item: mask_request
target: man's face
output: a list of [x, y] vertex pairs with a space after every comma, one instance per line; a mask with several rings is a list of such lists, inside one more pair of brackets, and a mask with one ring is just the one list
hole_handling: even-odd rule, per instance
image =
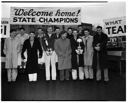
[[89, 35], [89, 31], [87, 30], [85, 30], [84, 33], [85, 36], [88, 36]]
[[72, 33], [72, 29], [68, 29], [68, 33], [71, 34]]
[[43, 33], [42, 29], [38, 29], [38, 34], [42, 34]]
[[51, 34], [52, 32], [52, 27], [48, 27], [47, 30], [47, 32]]
[[25, 32], [24, 28], [23, 30], [22, 28], [20, 31], [21, 34], [24, 34]]
[[78, 32], [77, 31], [73, 31], [73, 35], [76, 36], [77, 36]]
[[20, 34], [20, 30], [18, 30], [17, 29], [16, 34]]
[[60, 33], [60, 29], [56, 29], [55, 33], [56, 32], [58, 35]]
[[79, 31], [82, 31], [82, 26], [79, 26], [78, 30], [79, 28]]
[[65, 33], [61, 35], [62, 39], [66, 39], [67, 35], [67, 33]]
[[13, 38], [16, 36], [16, 31], [12, 31], [14, 32], [10, 33], [10, 37]]
[[101, 34], [102, 30], [101, 28], [97, 28], [98, 35], [99, 34]]
[[29, 35], [31, 40], [33, 40], [35, 36], [35, 34], [34, 33], [30, 33], [30, 35]]

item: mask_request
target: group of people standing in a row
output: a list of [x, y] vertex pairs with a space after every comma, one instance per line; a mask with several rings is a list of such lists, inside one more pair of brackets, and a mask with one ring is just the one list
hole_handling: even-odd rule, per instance
[[[90, 30], [88, 29], [84, 29], [83, 31], [82, 25], [78, 26], [79, 30], [71, 28], [68, 28], [67, 31], [63, 30], [62, 32], [58, 26], [53, 33], [53, 29], [52, 26], [48, 26], [47, 29], [47, 33], [44, 33], [43, 29], [38, 27], [37, 34], [33, 31], [28, 34], [25, 33], [25, 29], [24, 28], [20, 28], [20, 32], [16, 30], [14, 30], [14, 29], [10, 31], [10, 37], [5, 40], [4, 48], [4, 52], [6, 56], [6, 66], [7, 72], [8, 82], [15, 81], [18, 74], [18, 72], [17, 67], [21, 68], [25, 68], [29, 78], [29, 81], [37, 81], [37, 73], [39, 66], [40, 62], [45, 64], [45, 74], [47, 82], [49, 79], [56, 80], [57, 74], [57, 70], [59, 70], [60, 81], [61, 80], [69, 80], [70, 73], [70, 71], [72, 75], [72, 79], [75, 80], [79, 78], [80, 80], [89, 79], [93, 79], [94, 77], [94, 68], [96, 68], [96, 80], [99, 81], [101, 80], [101, 72], [103, 69], [104, 75], [104, 81], [109, 81], [107, 63], [107, 53], [106, 46], [108, 38], [107, 35], [102, 32], [102, 28], [101, 26], [97, 26], [97, 31], [95, 35], [93, 36], [90, 35]], [[26, 63], [26, 67], [22, 67], [24, 66], [25, 61]]]

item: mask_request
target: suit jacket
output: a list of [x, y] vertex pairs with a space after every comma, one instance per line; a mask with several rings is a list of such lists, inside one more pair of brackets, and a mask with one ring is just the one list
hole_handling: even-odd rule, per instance
[[[100, 46], [99, 44], [100, 48], [100, 50], [98, 53], [94, 48], [94, 55], [93, 62], [93, 66], [94, 68], [97, 67], [97, 61], [99, 61], [100, 68], [107, 68], [108, 64], [107, 66], [107, 48], [106, 44], [107, 46], [108, 36], [106, 34], [102, 33], [101, 35], [98, 34], [94, 35], [93, 44], [93, 49], [99, 42]], [[98, 55], [99, 60], [97, 60], [97, 53]]]
[[52, 34], [50, 38], [48, 34], [47, 34], [43, 37], [42, 42], [42, 44], [45, 52], [46, 51], [47, 51], [48, 48], [51, 48], [54, 52], [54, 46], [55, 38], [56, 40], [55, 34]]

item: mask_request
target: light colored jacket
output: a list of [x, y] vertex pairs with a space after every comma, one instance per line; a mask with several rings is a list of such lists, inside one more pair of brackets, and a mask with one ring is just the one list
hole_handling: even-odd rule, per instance
[[[22, 60], [21, 56], [21, 52], [23, 45], [24, 41], [29, 38], [29, 35], [25, 33], [23, 36], [20, 34], [19, 34], [15, 37], [17, 38], [19, 43], [21, 44], [20, 47], [20, 52], [18, 54], [18, 64], [20, 67]], [[27, 61], [27, 52], [25, 52], [25, 57], [26, 57], [25, 61]]]
[[[93, 36], [89, 35], [89, 36], [84, 38], [84, 42], [85, 46], [84, 51], [84, 65], [91, 66], [92, 66], [93, 56]], [[86, 41], [87, 41], [87, 42], [86, 43]]]
[[6, 69], [11, 68], [17, 68], [18, 62], [18, 54], [20, 51], [20, 42], [17, 41], [19, 40], [15, 38], [13, 39], [10, 37], [5, 40], [4, 48], [4, 52], [6, 56], [6, 63], [5, 68], [8, 68]]

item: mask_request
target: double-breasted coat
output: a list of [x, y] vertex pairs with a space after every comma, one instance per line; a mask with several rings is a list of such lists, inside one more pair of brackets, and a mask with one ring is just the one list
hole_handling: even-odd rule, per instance
[[[30, 39], [25, 40], [25, 42], [24, 42], [22, 51], [21, 56], [24, 60], [25, 58], [24, 53], [27, 49], [27, 58], [26, 71], [28, 74], [35, 73], [37, 73], [38, 69], [37, 71], [38, 67], [38, 57], [41, 57], [42, 57], [42, 49], [39, 41], [36, 37], [34, 40], [33, 46], [31, 46], [30, 41]], [[39, 56], [38, 55], [38, 50], [39, 52]]]
[[64, 38], [64, 40], [60, 38], [56, 40], [54, 46], [56, 54], [57, 52], [58, 58], [58, 69], [60, 70], [71, 69], [71, 47], [70, 40], [66, 38], [65, 40]]
[[9, 39], [8, 37], [5, 41], [4, 47], [4, 51], [3, 49], [5, 56], [6, 54], [6, 63], [5, 68], [8, 68], [6, 69], [11, 68], [17, 68], [18, 62], [18, 54], [20, 51], [20, 42], [18, 42], [18, 39], [9, 37]]
[[[99, 60], [99, 64], [100, 68], [105, 69], [103, 68], [107, 68], [107, 46], [108, 36], [106, 34], [102, 33], [101, 35], [98, 34], [94, 35], [93, 45], [93, 49], [99, 42], [100, 50], [98, 53], [94, 48], [94, 53], [93, 64], [93, 68], [96, 68], [97, 66], [97, 61]], [[98, 57], [99, 59], [96, 58]]]

